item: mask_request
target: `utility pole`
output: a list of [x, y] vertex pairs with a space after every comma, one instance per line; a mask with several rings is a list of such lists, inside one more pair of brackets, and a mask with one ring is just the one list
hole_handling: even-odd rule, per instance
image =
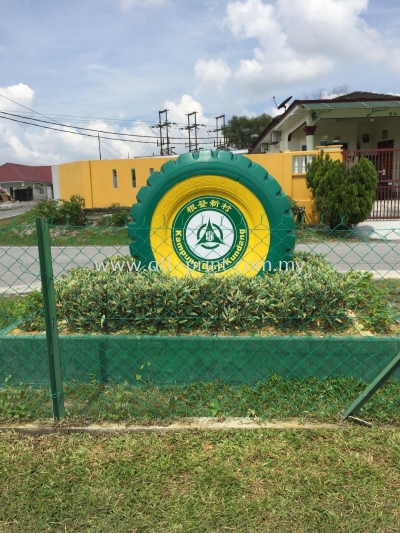
[[[216, 139], [214, 139], [214, 146], [216, 149], [227, 150], [228, 148], [226, 136], [226, 135], [225, 115], [221, 115], [217, 117], [215, 117], [216, 121], [216, 129], [214, 130], [210, 130], [207, 132], [212, 133], [216, 133]], [[223, 126], [219, 127], [219, 120], [222, 119], [222, 125]], [[222, 135], [218, 135], [221, 133], [222, 131]]]
[[[159, 112], [159, 123], [151, 127], [154, 129], [158, 129], [160, 138], [156, 145], [160, 147], [160, 155], [172, 155], [174, 154], [173, 150], [175, 147], [170, 146], [169, 129], [170, 125], [178, 125], [168, 121], [168, 110], [166, 109]], [[162, 115], [165, 115], [165, 118], [163, 119]], [[165, 130], [165, 135], [163, 134]]]
[[[187, 114], [188, 120], [188, 125], [183, 128], [179, 128], [182, 130], [186, 130], [188, 133], [188, 144], [184, 145], [188, 147], [189, 152], [197, 152], [200, 148], [198, 144], [197, 132], [200, 126], [206, 126], [203, 124], [197, 124], [197, 111], [194, 112]], [[192, 130], [194, 130], [194, 143], [192, 140]], [[194, 116], [194, 123], [190, 118]]]
[[98, 139], [99, 153], [99, 157], [100, 161], [102, 159], [101, 154], [101, 149], [100, 140], [100, 136], [98, 132]]

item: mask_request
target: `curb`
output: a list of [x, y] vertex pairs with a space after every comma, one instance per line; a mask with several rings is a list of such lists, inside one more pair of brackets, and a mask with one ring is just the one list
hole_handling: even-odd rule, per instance
[[336, 430], [350, 427], [345, 423], [302, 423], [296, 420], [286, 421], [276, 421], [268, 422], [245, 418], [229, 419], [224, 421], [220, 421], [210, 418], [201, 418], [198, 419], [180, 422], [176, 422], [166, 426], [156, 425], [144, 426], [109, 424], [93, 424], [86, 426], [41, 425], [37, 424], [13, 425], [0, 426], [0, 433], [13, 432], [24, 435], [31, 436], [38, 436], [55, 434], [68, 435], [79, 433], [84, 433], [94, 435], [133, 434], [140, 433], [148, 434], [199, 431], [255, 430], [266, 429], [274, 429], [279, 431], [292, 430], [321, 430], [325, 429]]

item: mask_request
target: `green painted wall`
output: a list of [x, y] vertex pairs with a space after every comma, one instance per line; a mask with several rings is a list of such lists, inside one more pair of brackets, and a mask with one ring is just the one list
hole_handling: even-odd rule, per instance
[[[235, 385], [243, 383], [253, 384], [274, 374], [294, 378], [338, 376], [352, 376], [370, 383], [400, 350], [400, 341], [389, 337], [362, 338], [346, 337], [327, 338], [315, 337], [176, 337], [162, 337], [146, 336], [139, 338], [128, 336], [60, 336], [61, 357], [64, 382], [78, 381], [83, 382], [94, 379], [137, 384], [137, 374], [157, 385], [183, 384], [221, 379]], [[13, 383], [48, 384], [48, 370], [46, 340], [43, 336], [13, 338], [5, 336], [0, 337], [0, 383], [4, 382], [5, 377], [11, 374]], [[400, 381], [400, 369], [391, 378]]]

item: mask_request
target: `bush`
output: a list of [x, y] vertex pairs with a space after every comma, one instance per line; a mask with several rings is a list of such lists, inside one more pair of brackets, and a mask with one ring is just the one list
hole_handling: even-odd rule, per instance
[[43, 217], [48, 219], [51, 224], [64, 224], [68, 223], [74, 226], [83, 226], [86, 219], [84, 212], [85, 203], [85, 199], [79, 195], [72, 195], [69, 201], [63, 200], [40, 200], [33, 210], [34, 217]]
[[304, 207], [299, 206], [298, 202], [293, 198], [291, 196], [287, 196], [293, 216], [294, 216], [298, 223], [303, 223], [304, 221], [304, 215], [305, 211]]
[[111, 204], [110, 209], [112, 211], [112, 215], [109, 219], [109, 225], [113, 226], [122, 227], [127, 225], [129, 218], [129, 211], [126, 207], [121, 207], [119, 203]]
[[372, 209], [377, 187], [377, 174], [374, 166], [370, 161], [363, 157], [348, 170], [345, 162], [333, 161], [328, 154], [321, 152], [307, 167], [306, 179], [307, 187], [311, 189], [316, 208], [321, 214], [332, 229], [344, 226], [349, 227], [363, 221], [369, 217]]
[[129, 212], [126, 210], [121, 210], [112, 214], [112, 215], [109, 222], [111, 226], [113, 226], [122, 227], [127, 225], [129, 217]]
[[[58, 316], [72, 333], [116, 332], [120, 331], [137, 334], [188, 334], [195, 333], [218, 334], [266, 333], [304, 331], [341, 332], [352, 326], [358, 327], [362, 326], [378, 332], [384, 331], [391, 323], [391, 311], [382, 290], [372, 285], [370, 275], [356, 272], [339, 273], [321, 256], [299, 251], [294, 258], [299, 262], [304, 261], [303, 272], [279, 271], [265, 276], [251, 277], [236, 275], [221, 277], [210, 274], [195, 278], [191, 276], [178, 278], [159, 272], [140, 271], [136, 273], [93, 271], [86, 268], [78, 268], [55, 283]], [[37, 320], [37, 314], [30, 312], [24, 328], [31, 329], [31, 320]]]
[[43, 331], [45, 328], [45, 324], [43, 304], [43, 296], [40, 290], [35, 290], [22, 297], [18, 298], [14, 301], [13, 310], [12, 312], [14, 319], [25, 319], [24, 329], [27, 331]]
[[86, 219], [84, 212], [85, 203], [85, 199], [79, 195], [72, 195], [69, 201], [61, 200], [61, 204], [59, 208], [57, 221], [60, 223], [67, 223], [73, 226], [84, 226]]
[[39, 200], [37, 204], [33, 209], [33, 216], [36, 218], [47, 218], [49, 221], [51, 223], [55, 221], [59, 215], [59, 209], [60, 205], [58, 200]]

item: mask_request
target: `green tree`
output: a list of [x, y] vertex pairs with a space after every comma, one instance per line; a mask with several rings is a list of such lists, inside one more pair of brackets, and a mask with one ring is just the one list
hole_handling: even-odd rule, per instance
[[250, 118], [245, 116], [238, 116], [234, 115], [227, 123], [226, 128], [226, 135], [229, 147], [235, 149], [245, 149], [250, 147], [272, 119], [272, 117], [265, 113], [258, 116]]
[[371, 212], [375, 198], [377, 183], [377, 174], [374, 165], [367, 159], [363, 157], [349, 169], [346, 166], [345, 162], [332, 160], [329, 155], [322, 152], [307, 166], [306, 181], [307, 187], [311, 190], [315, 205], [326, 223], [333, 229], [342, 226], [349, 227], [367, 219]]

